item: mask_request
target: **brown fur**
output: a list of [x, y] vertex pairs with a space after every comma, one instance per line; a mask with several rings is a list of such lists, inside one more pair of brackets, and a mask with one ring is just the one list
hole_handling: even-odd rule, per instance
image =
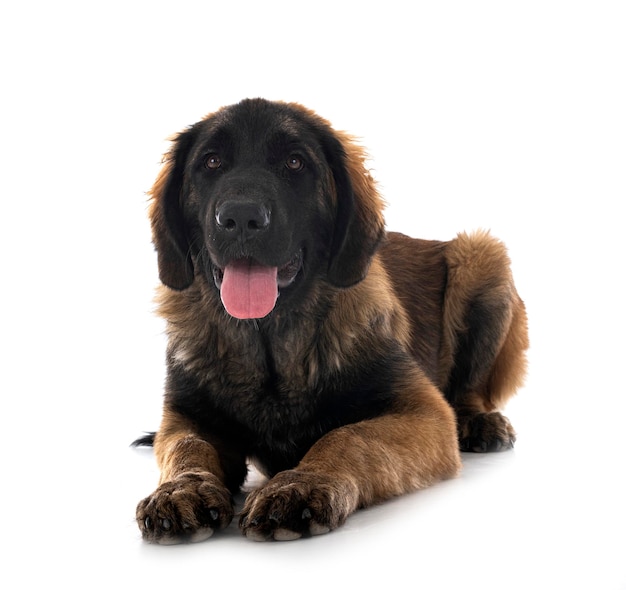
[[[525, 308], [513, 284], [505, 246], [484, 232], [460, 236], [449, 242], [415, 240], [399, 234], [384, 234], [381, 197], [364, 165], [365, 153], [348, 135], [334, 131], [327, 122], [300, 106], [260, 102], [251, 106], [278, 110], [291, 134], [313, 128], [325, 153], [313, 163], [323, 171], [311, 199], [324, 219], [335, 217], [327, 269], [305, 279], [308, 291], [296, 303], [280, 303], [264, 320], [240, 322], [227, 315], [221, 305], [214, 285], [200, 267], [201, 256], [187, 253], [180, 244], [185, 222], [170, 194], [197, 202], [200, 188], [183, 195], [183, 159], [192, 157], [195, 129], [179, 135], [152, 190], [151, 218], [162, 281], [158, 296], [159, 312], [168, 324], [168, 375], [163, 421], [153, 443], [161, 474], [159, 488], [138, 505], [137, 521], [145, 539], [162, 543], [203, 540], [228, 524], [233, 517], [232, 496], [244, 480], [247, 460], [252, 458], [270, 481], [248, 495], [239, 524], [250, 539], [291, 539], [326, 532], [342, 524], [352, 511], [455, 475], [460, 468], [459, 449], [481, 451], [510, 448], [516, 436], [508, 421], [498, 411], [523, 381], [527, 340]], [[227, 108], [203, 120], [210, 130], [232, 114]], [[310, 428], [320, 431], [301, 452], [294, 450]], [[255, 451], [257, 444], [273, 451]]]

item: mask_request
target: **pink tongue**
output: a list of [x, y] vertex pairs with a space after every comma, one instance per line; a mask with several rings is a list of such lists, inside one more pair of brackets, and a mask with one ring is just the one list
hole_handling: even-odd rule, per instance
[[221, 291], [221, 298], [227, 312], [235, 318], [242, 319], [262, 318], [270, 313], [274, 307], [278, 296], [277, 277], [277, 268], [261, 266], [244, 259], [229, 264], [224, 270]]

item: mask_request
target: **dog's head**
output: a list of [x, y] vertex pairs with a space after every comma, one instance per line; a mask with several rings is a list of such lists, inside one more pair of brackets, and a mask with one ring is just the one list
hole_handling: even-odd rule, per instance
[[151, 219], [161, 281], [174, 290], [185, 290], [196, 280], [206, 280], [218, 290], [225, 308], [231, 315], [243, 319], [263, 317], [271, 312], [280, 296], [280, 305], [296, 304], [307, 291], [306, 285], [320, 278], [337, 287], [349, 287], [362, 280], [384, 231], [381, 200], [372, 179], [364, 166], [364, 153], [347, 135], [334, 131], [326, 121], [299, 105], [254, 99], [223, 108], [176, 136], [152, 191]]

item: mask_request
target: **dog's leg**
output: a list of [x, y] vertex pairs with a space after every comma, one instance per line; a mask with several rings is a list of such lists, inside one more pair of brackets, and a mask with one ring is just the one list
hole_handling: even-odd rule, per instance
[[218, 445], [201, 438], [187, 421], [173, 412], [166, 410], [160, 429], [154, 440], [155, 453], [161, 472], [159, 486], [155, 492], [140, 502], [137, 507], [136, 518], [144, 539], [148, 541], [163, 544], [201, 541], [209, 537], [217, 530], [226, 527], [233, 519], [233, 501], [229, 487], [236, 488], [243, 482], [246, 470], [244, 457], [234, 455], [226, 457], [218, 452]]
[[525, 352], [528, 346], [527, 326], [524, 306], [515, 289], [511, 275], [509, 259], [504, 246], [485, 232], [470, 236], [462, 235], [448, 244], [446, 252], [449, 268], [449, 274], [444, 307], [444, 339], [441, 368], [446, 373], [439, 378], [447, 399], [457, 412], [458, 433], [461, 450], [479, 452], [504, 450], [512, 447], [517, 436], [509, 421], [499, 411], [522, 383], [526, 368]]
[[[413, 400], [389, 414], [336, 429], [323, 437], [312, 447], [295, 469], [279, 473], [264, 486], [248, 495], [240, 520], [240, 527], [246, 536], [255, 540], [289, 540], [327, 532], [340, 526], [353, 511], [401, 494], [426, 487], [437, 481], [454, 476], [460, 468], [460, 463], [453, 412], [433, 385], [422, 383]], [[409, 371], [406, 387], [416, 388]]]

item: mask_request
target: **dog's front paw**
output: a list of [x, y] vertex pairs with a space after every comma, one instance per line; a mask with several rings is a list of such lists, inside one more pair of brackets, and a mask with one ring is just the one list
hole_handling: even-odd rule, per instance
[[335, 481], [329, 477], [313, 473], [306, 473], [293, 470], [279, 473], [263, 487], [250, 493], [247, 498], [241, 516], [239, 526], [247, 537], [254, 540], [293, 540], [305, 535], [316, 535], [328, 532], [343, 524], [348, 515], [356, 509], [358, 501], [358, 492], [355, 487]]
[[516, 438], [516, 434], [509, 420], [499, 412], [480, 413], [469, 416], [459, 416], [459, 442], [461, 451], [480, 452], [486, 452], [506, 450], [513, 448]]
[[233, 508], [231, 495], [216, 477], [209, 473], [183, 473], [173, 480], [162, 484], [154, 493], [140, 502], [137, 507], [136, 518], [144, 540], [161, 544], [172, 544], [186, 542], [197, 542], [207, 539], [217, 530], [228, 526], [233, 517]]

